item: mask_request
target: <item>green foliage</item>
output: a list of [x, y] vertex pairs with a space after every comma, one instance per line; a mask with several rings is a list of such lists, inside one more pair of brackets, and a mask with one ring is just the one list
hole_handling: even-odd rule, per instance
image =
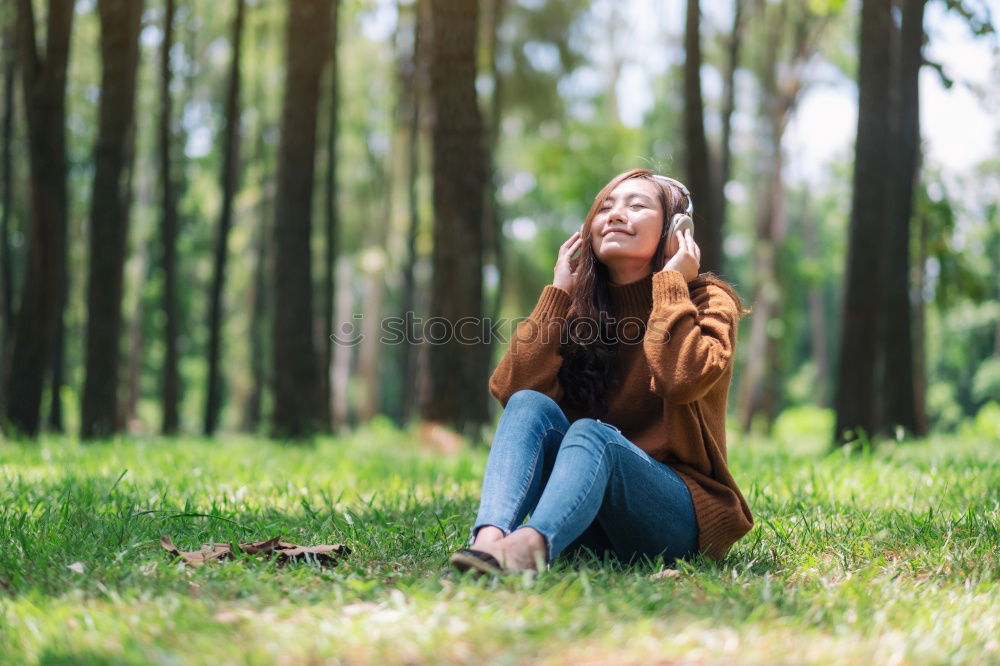
[[783, 410], [775, 421], [773, 435], [777, 440], [792, 443], [803, 439], [810, 440], [826, 437], [833, 430], [835, 417], [833, 410], [808, 404], [804, 404], [799, 406], [789, 407]]
[[972, 390], [974, 399], [978, 401], [989, 401], [1000, 402], [1000, 356], [984, 360], [975, 373], [973, 380]]
[[991, 400], [981, 407], [974, 419], [964, 422], [960, 430], [963, 437], [977, 440], [988, 446], [1000, 444], [1000, 403]]

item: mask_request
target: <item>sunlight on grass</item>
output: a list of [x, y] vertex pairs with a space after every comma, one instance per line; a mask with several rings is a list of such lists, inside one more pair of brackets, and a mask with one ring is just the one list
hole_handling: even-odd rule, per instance
[[[463, 544], [474, 513], [486, 451], [478, 448], [447, 457], [421, 449], [414, 434], [379, 422], [345, 437], [300, 446], [236, 437], [216, 441], [132, 439], [83, 446], [71, 439], [48, 438], [35, 445], [0, 443], [0, 656], [4, 663], [228, 663], [237, 657], [245, 663], [453, 663], [468, 662], [572, 664], [735, 661], [741, 663], [988, 663], [1000, 660], [1000, 537], [1000, 446], [965, 436], [886, 445], [871, 452], [827, 452], [823, 432], [788, 421], [769, 440], [731, 437], [731, 465], [756, 515], [756, 526], [721, 565], [699, 560], [679, 564], [680, 576], [656, 579], [656, 566], [617, 567], [593, 559], [573, 566], [560, 562], [542, 576], [493, 581], [448, 574], [447, 556]], [[264, 539], [278, 534], [299, 544], [346, 542], [354, 552], [336, 568], [235, 559], [192, 571], [171, 560], [157, 543], [163, 533], [191, 550], [206, 542]]]

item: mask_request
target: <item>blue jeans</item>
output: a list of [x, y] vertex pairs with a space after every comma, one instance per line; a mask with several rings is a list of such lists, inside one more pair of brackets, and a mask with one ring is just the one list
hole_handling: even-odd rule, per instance
[[[696, 552], [698, 532], [690, 493], [683, 481], [670, 467], [651, 458], [611, 425], [588, 417], [570, 424], [559, 406], [548, 395], [532, 390], [520, 390], [510, 398], [500, 420], [486, 465], [479, 511], [470, 535], [470, 546], [479, 528], [490, 524], [507, 534], [517, 528], [533, 527], [546, 539], [549, 563], [561, 553], [576, 554], [585, 548], [599, 555], [610, 554], [628, 562], [645, 555], [651, 559], [662, 555], [668, 563]], [[522, 526], [522, 521], [530, 513], [530, 519]]]

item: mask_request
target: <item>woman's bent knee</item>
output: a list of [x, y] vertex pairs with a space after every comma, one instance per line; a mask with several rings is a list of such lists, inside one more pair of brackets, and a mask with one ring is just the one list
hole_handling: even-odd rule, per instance
[[567, 418], [559, 405], [549, 396], [538, 391], [526, 389], [522, 389], [514, 393], [508, 401], [505, 408], [502, 421], [526, 424], [535, 424], [547, 429], [553, 428], [563, 434], [569, 426]]
[[562, 413], [561, 409], [555, 401], [547, 395], [538, 391], [530, 389], [522, 389], [515, 392], [508, 401], [505, 410], [516, 409], [529, 409], [541, 411], [555, 411]]
[[562, 446], [574, 445], [601, 449], [606, 448], [610, 437], [616, 429], [611, 425], [592, 418], [581, 418], [571, 424], [562, 443]]

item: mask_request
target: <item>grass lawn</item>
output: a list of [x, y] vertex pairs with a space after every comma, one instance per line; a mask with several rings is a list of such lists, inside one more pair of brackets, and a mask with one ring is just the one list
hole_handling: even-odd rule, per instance
[[[377, 423], [349, 436], [308, 446], [288, 446], [255, 439], [133, 439], [83, 446], [68, 438], [21, 444], [0, 442], [0, 663], [230, 664], [399, 663], [685, 664], [689, 663], [1000, 664], [1000, 442], [964, 435], [882, 447], [873, 453], [826, 453], [821, 438], [780, 433], [768, 441], [731, 436], [730, 464], [756, 516], [756, 526], [721, 565], [702, 560], [680, 563], [679, 575], [657, 576], [658, 566], [615, 567], [593, 560], [571, 568], [561, 564], [538, 576], [491, 580], [446, 575], [448, 554], [463, 545], [475, 510], [486, 451], [477, 449], [450, 456], [422, 451], [411, 434]], [[336, 567], [243, 559], [211, 563], [193, 572], [161, 550], [158, 538], [167, 533], [181, 549], [195, 550], [204, 542], [261, 540], [277, 534], [299, 544], [346, 543], [354, 552]]]

